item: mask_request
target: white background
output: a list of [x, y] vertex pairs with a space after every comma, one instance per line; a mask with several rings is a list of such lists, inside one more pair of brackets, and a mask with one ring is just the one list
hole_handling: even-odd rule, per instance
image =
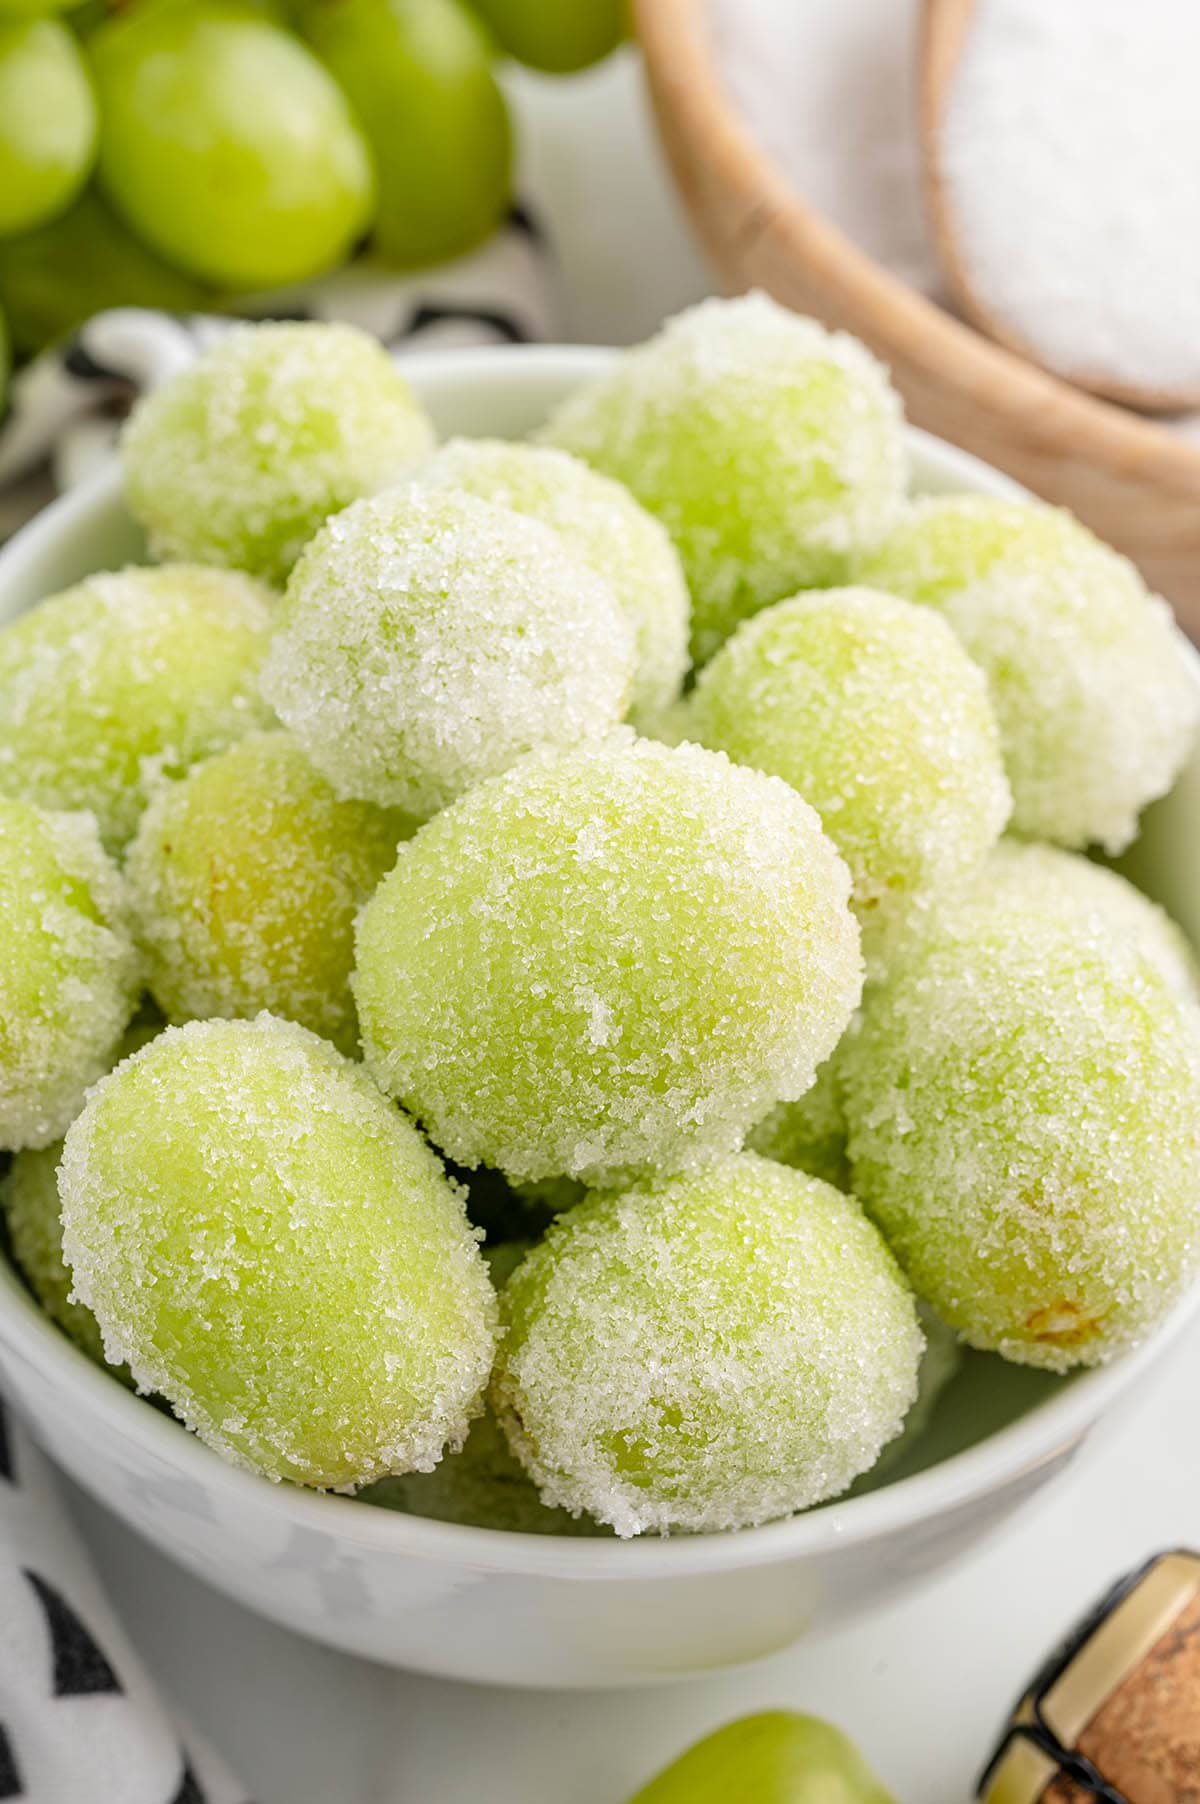
[[[538, 1694], [465, 1687], [390, 1672], [331, 1653], [265, 1624], [176, 1571], [93, 1505], [73, 1498], [114, 1599], [162, 1683], [240, 1772], [256, 1804], [619, 1804], [690, 1740], [736, 1714], [774, 1705], [826, 1713], [854, 1735], [903, 1804], [964, 1804], [1010, 1699], [1056, 1637], [1111, 1579], [1153, 1550], [1200, 1540], [1200, 1326], [1044, 1501], [1036, 1501], [996, 1542], [916, 1597], [843, 1632], [740, 1672], [643, 1693]], [[709, 287], [658, 160], [632, 56], [574, 82], [519, 84], [530, 190], [552, 227], [563, 267], [567, 327], [574, 338], [621, 342], [647, 335], [663, 314], [695, 299]]]

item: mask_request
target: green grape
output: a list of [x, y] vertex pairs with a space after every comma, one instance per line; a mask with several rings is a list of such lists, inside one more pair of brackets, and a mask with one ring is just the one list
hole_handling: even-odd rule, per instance
[[39, 224], [67, 208], [86, 180], [95, 157], [97, 130], [95, 99], [84, 63], [73, 36], [57, 21], [33, 18], [9, 21], [0, 13], [0, 236], [22, 231]]
[[214, 299], [207, 289], [164, 264], [129, 231], [94, 189], [87, 190], [66, 213], [32, 231], [0, 241], [0, 303], [7, 313], [15, 350], [28, 356], [63, 337], [96, 312], [118, 305], [149, 307], [177, 313], [214, 307]]
[[10, 336], [4, 313], [0, 310], [0, 416], [3, 412], [11, 366], [11, 345]]
[[300, 13], [300, 28], [346, 92], [374, 152], [379, 184], [375, 244], [385, 259], [405, 266], [427, 263], [461, 254], [486, 236], [503, 218], [511, 198], [511, 130], [505, 102], [491, 69], [489, 40], [477, 21], [454, 0], [307, 0]]
[[544, 0], [470, 0], [474, 8], [487, 22], [502, 48], [521, 63], [549, 73], [563, 74], [581, 70], [609, 55], [625, 37], [628, 23], [628, 0], [558, 0], [557, 5]]
[[840, 1730], [816, 1717], [774, 1710], [738, 1719], [698, 1742], [636, 1794], [629, 1804], [894, 1804], [890, 1793], [877, 1781], [850, 1740]]
[[304, 280], [341, 261], [369, 223], [373, 191], [370, 156], [342, 94], [301, 43], [244, 7], [216, 0], [214, 4], [168, 4], [109, 21], [90, 38], [89, 47], [101, 99], [100, 179], [109, 197], [131, 225], [159, 254], [199, 278], [234, 289], [265, 288]]
[[0, 0], [0, 21], [37, 18], [50, 13], [65, 11], [71, 4], [73, 0]]

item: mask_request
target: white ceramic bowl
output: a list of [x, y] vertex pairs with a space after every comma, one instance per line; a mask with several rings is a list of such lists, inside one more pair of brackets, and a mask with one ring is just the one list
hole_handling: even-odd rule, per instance
[[[1196, 1300], [1191, 1299], [1149, 1344], [1106, 1369], [1062, 1381], [973, 1354], [945, 1396], [926, 1440], [882, 1484], [800, 1517], [732, 1535], [625, 1542], [520, 1536], [406, 1517], [339, 1497], [276, 1486], [228, 1466], [158, 1409], [130, 1394], [56, 1332], [0, 1258], [0, 1380], [44, 1446], [80, 1484], [165, 1552], [239, 1601], [317, 1639], [386, 1662], [463, 1679], [545, 1687], [625, 1685], [693, 1674], [776, 1651], [810, 1630], [875, 1604], [962, 1553], [1046, 1484], [1167, 1344]], [[519, 436], [610, 354], [595, 350], [540, 348], [456, 352], [411, 359], [409, 374], [443, 432]], [[115, 476], [108, 473], [49, 508], [0, 553], [0, 620], [87, 574], [142, 555], [140, 537], [123, 510]], [[1156, 814], [1152, 856], [1141, 880], [1169, 901], [1195, 938], [1200, 920], [1185, 858], [1195, 856], [1200, 806], [1200, 771]], [[1012, 493], [1012, 484], [971, 458], [915, 431], [909, 439], [917, 488]]]

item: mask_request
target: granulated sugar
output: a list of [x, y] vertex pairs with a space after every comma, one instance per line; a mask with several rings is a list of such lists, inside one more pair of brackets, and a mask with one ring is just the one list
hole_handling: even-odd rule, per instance
[[[1194, 72], [1200, 65], [1200, 10], [1184, 0], [1091, 1], [1086, 8], [1028, 0], [979, 0], [945, 109], [940, 160], [961, 263], [971, 288], [997, 323], [1044, 364], [1076, 379], [1169, 394], [1200, 391], [1200, 243], [1194, 231], [1194, 196], [1200, 188], [1200, 134], [1194, 129]], [[717, 60], [729, 94], [754, 136], [805, 199], [891, 273], [940, 300], [944, 284], [921, 194], [917, 112], [920, 0], [707, 0]]]
[[1195, 229], [1196, 197], [1200, 187], [1200, 134], [1196, 129], [1196, 72], [1200, 67], [1200, 10], [1186, 0], [1090, 0], [1086, 8], [1045, 4], [1045, 0], [980, 0], [950, 92], [941, 130], [940, 169], [965, 280], [999, 325], [1029, 348], [1038, 361], [1077, 380], [1172, 395], [1200, 393], [1200, 240]]

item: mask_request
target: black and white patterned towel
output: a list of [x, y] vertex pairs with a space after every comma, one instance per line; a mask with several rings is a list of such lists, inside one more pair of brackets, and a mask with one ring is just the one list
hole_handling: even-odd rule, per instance
[[[110, 453], [122, 418], [136, 395], [173, 374], [237, 321], [225, 315], [174, 316], [142, 309], [118, 307], [95, 316], [63, 343], [43, 353], [15, 374], [0, 431], [0, 540], [11, 534], [58, 490], [71, 486]], [[410, 350], [466, 344], [542, 340], [555, 336], [558, 311], [554, 265], [540, 227], [528, 210], [518, 205], [502, 230], [476, 251], [456, 262], [405, 276], [362, 259], [307, 287], [279, 292], [245, 305], [241, 316], [344, 320], [370, 331], [388, 345]]]
[[111, 1608], [61, 1500], [51, 1467], [0, 1401], [0, 1800], [23, 1804], [250, 1804], [245, 1792], [198, 1737], [176, 1725]]
[[[34, 1804], [247, 1804], [245, 1794], [194, 1734], [177, 1726], [112, 1612], [56, 1490], [53, 1472], [0, 1400], [0, 1800]], [[0, 541], [25, 521], [56, 489], [71, 486], [110, 453], [121, 421], [137, 394], [167, 379], [234, 323], [226, 317], [115, 309], [93, 317], [63, 344], [33, 360], [14, 379], [0, 433]], [[480, 250], [455, 264], [403, 278], [360, 261], [308, 288], [275, 296], [246, 311], [252, 316], [347, 320], [402, 348], [547, 339], [555, 335], [557, 308], [553, 265], [537, 223], [517, 208], [505, 228]]]

